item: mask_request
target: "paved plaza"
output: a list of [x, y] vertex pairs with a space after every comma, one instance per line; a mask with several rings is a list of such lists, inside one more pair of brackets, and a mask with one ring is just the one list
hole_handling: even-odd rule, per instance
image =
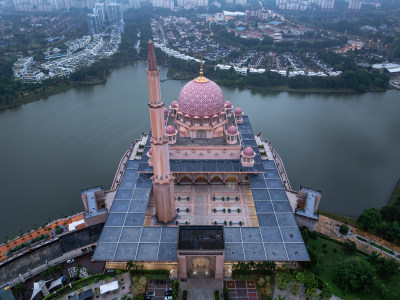
[[[224, 225], [225, 221], [228, 226], [236, 227], [240, 226], [240, 221], [243, 227], [257, 227], [259, 226], [255, 207], [251, 192], [250, 185], [243, 184], [241, 185], [228, 183], [224, 185], [220, 184], [210, 185], [206, 184], [198, 185], [187, 184], [175, 185], [175, 206], [180, 211], [176, 213], [179, 215], [178, 223], [181, 224], [202, 225], [211, 225], [216, 223], [219, 225]], [[144, 226], [155, 226], [155, 221], [153, 217], [155, 213], [154, 197], [151, 195], [144, 222]]]
[[228, 280], [224, 282], [225, 287], [228, 288], [229, 294], [229, 298], [233, 300], [257, 300], [257, 293], [256, 284], [254, 280]]

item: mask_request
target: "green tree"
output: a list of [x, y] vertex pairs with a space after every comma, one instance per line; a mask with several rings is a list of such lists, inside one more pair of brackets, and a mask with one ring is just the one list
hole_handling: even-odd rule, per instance
[[345, 224], [342, 224], [339, 229], [339, 232], [343, 235], [347, 235], [349, 231], [349, 227]]
[[374, 230], [378, 225], [381, 221], [381, 215], [378, 209], [374, 208], [370, 208], [372, 209], [368, 209], [364, 210], [362, 214], [358, 217], [357, 222], [357, 226], [358, 226], [362, 229], [367, 231]]
[[173, 282], [173, 286], [172, 299], [174, 300], [178, 300], [179, 298], [180, 284], [178, 280], [176, 280]]
[[26, 287], [24, 283], [21, 282], [21, 283], [16, 284], [13, 288], [15, 294], [18, 296], [22, 294], [26, 291]]
[[368, 262], [364, 259], [359, 257], [355, 257], [344, 261], [340, 261], [337, 266], [335, 279], [339, 287], [340, 287], [347, 292], [352, 291], [359, 291], [364, 290], [368, 291], [374, 284], [376, 279], [375, 271], [376, 273], [375, 267]]
[[134, 266], [134, 264], [131, 260], [126, 263], [126, 268], [130, 271], [132, 271]]
[[387, 223], [386, 230], [386, 235], [389, 241], [396, 243], [399, 243], [400, 241], [400, 226], [398, 222], [396, 221], [395, 221], [388, 224]]
[[326, 299], [330, 299], [332, 297], [333, 293], [332, 289], [328, 283], [324, 283], [322, 288], [321, 289], [320, 295], [319, 295], [321, 299], [325, 300]]

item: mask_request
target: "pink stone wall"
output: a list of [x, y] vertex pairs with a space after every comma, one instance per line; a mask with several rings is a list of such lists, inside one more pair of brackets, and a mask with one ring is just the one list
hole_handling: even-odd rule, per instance
[[172, 150], [170, 146], [170, 158], [173, 159], [222, 159], [240, 159], [240, 149], [231, 149], [227, 150], [215, 148], [216, 149], [206, 149], [202, 148], [194, 149], [173, 149]]

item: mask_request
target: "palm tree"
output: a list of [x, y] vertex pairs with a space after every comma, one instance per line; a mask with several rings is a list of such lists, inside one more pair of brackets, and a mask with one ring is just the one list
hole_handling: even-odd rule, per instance
[[250, 261], [248, 264], [248, 270], [249, 272], [255, 269], [256, 263], [255, 265], [254, 261]]
[[134, 264], [131, 260], [126, 263], [126, 267], [129, 271], [133, 271], [132, 270], [134, 266]]
[[21, 282], [21, 283], [16, 284], [13, 288], [13, 289], [16, 294], [16, 295], [20, 295], [24, 293], [26, 291], [26, 287], [24, 283]]
[[266, 268], [269, 272], [273, 273], [271, 272], [275, 272], [276, 268], [276, 263], [273, 261], [267, 261], [266, 264]]

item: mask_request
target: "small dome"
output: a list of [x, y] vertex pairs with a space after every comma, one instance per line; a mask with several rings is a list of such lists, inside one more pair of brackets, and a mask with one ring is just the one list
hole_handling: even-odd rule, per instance
[[171, 108], [177, 108], [178, 106], [177, 100], [176, 102], [175, 100], [171, 103], [170, 107], [171, 105]]
[[168, 115], [169, 112], [168, 108], [164, 107], [164, 115]]
[[254, 150], [250, 147], [246, 147], [243, 151], [243, 155], [246, 156], [251, 157], [255, 155], [255, 154]]
[[180, 93], [179, 98], [179, 109], [183, 114], [187, 114], [191, 116], [191, 117], [196, 116], [200, 117], [218, 115], [224, 111], [224, 95], [220, 87], [214, 82], [203, 77], [202, 76], [202, 81], [196, 79], [189, 82], [183, 87]]
[[237, 127], [236, 127], [232, 125], [233, 126], [231, 126], [227, 129], [227, 133], [233, 135], [237, 134], [238, 130], [237, 131]]
[[225, 104], [225, 108], [232, 108], [232, 105], [230, 101], [226, 101]]
[[151, 147], [147, 153], [148, 156], [152, 156], [152, 149]]
[[175, 134], [176, 130], [174, 129], [176, 128], [170, 125], [168, 126], [167, 126], [165, 130], [166, 134], [170, 135]]
[[238, 108], [235, 109], [234, 112], [235, 115], [242, 115], [243, 111], [242, 113], [242, 109], [238, 107]]

